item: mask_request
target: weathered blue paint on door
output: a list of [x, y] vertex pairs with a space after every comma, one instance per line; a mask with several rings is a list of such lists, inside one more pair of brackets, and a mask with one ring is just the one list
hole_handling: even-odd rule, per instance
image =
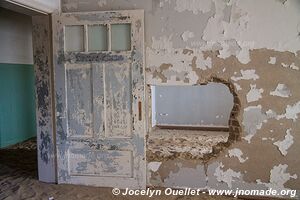
[[[143, 120], [144, 109], [139, 109], [141, 102], [144, 106], [144, 77], [143, 54], [143, 11], [122, 11], [62, 14], [53, 16], [53, 29], [54, 55], [56, 103], [57, 155], [57, 161], [58, 183], [67, 183], [125, 188], [146, 188], [145, 134], [145, 124]], [[88, 29], [89, 25], [106, 24], [110, 30], [112, 24], [131, 23], [131, 48], [123, 51], [113, 51], [110, 39], [108, 43], [108, 51], [89, 51], [88, 44]], [[65, 27], [76, 26], [84, 27], [84, 48], [79, 52], [66, 50], [66, 41]]]

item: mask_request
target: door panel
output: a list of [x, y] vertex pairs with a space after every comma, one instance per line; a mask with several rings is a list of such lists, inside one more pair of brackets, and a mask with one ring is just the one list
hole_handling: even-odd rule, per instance
[[77, 137], [93, 137], [92, 126], [92, 105], [93, 107], [92, 100], [92, 69], [90, 64], [82, 65], [73, 64], [69, 65], [66, 65], [67, 81], [67, 102], [68, 124], [68, 136]]
[[94, 119], [93, 124], [94, 128], [93, 133], [94, 131], [94, 136], [99, 139], [104, 137], [105, 125], [104, 102], [104, 69], [103, 64], [94, 64], [92, 67], [93, 92], [93, 115]]
[[132, 177], [132, 151], [115, 151], [111, 150], [105, 151], [90, 151], [92, 150], [86, 152], [81, 149], [70, 149], [70, 157], [72, 158], [70, 161], [70, 175], [80, 175], [99, 176], [128, 177]]
[[106, 125], [107, 129], [106, 134], [107, 137], [130, 137], [132, 133], [132, 124], [131, 126], [132, 118], [132, 111], [131, 107], [132, 103], [131, 80], [131, 70], [130, 63], [122, 64], [109, 63], [105, 67], [105, 80], [106, 106], [105, 104], [106, 110]]
[[[53, 44], [54, 54], [56, 102], [57, 154], [57, 165], [58, 183], [66, 183], [127, 188], [146, 188], [145, 140], [144, 109], [140, 109], [144, 102], [144, 77], [143, 54], [143, 11], [137, 10], [132, 11], [100, 12], [53, 15]], [[120, 32], [114, 34], [123, 35], [126, 41], [122, 41], [121, 48], [116, 51], [112, 51], [112, 43], [118, 41], [112, 41], [111, 32], [112, 26], [118, 24], [130, 24], [124, 28], [113, 29]], [[100, 25], [108, 29], [106, 36], [105, 29], [99, 29]], [[94, 30], [88, 28], [99, 26]], [[91, 47], [94, 39], [96, 44]], [[102, 36], [101, 41], [96, 40]], [[79, 41], [74, 41], [76, 37]], [[123, 48], [124, 44], [128, 46]], [[96, 49], [104, 49], [102, 51]]]

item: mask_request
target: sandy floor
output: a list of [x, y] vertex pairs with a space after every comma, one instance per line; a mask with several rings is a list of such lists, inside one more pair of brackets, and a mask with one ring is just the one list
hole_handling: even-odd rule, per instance
[[103, 200], [116, 199], [133, 199], [137, 200], [152, 199], [173, 199], [175, 200], [184, 199], [223, 200], [232, 200], [236, 198], [222, 197], [212, 197], [205, 195], [195, 197], [183, 196], [161, 196], [153, 198], [147, 198], [143, 196], [134, 197], [124, 196], [114, 196], [111, 192], [111, 188], [101, 188], [82, 186], [48, 184], [37, 181], [37, 174], [36, 146], [34, 141], [31, 141], [5, 149], [0, 150], [0, 200], [5, 199], [9, 200], [28, 199], [37, 200], [35, 199], [51, 200], [49, 199], [58, 200], [71, 200], [75, 199], [86, 200], [94, 200], [99, 199]]

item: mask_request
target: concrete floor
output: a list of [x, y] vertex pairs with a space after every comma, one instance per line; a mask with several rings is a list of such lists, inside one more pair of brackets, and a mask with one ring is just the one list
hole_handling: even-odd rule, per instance
[[[52, 199], [55, 200], [71, 200], [75, 199], [86, 200], [93, 200], [126, 199], [144, 200], [148, 197], [140, 196], [114, 196], [111, 192], [111, 188], [105, 188], [70, 185], [62, 185], [42, 183], [37, 180], [37, 171], [36, 148], [35, 140], [29, 140], [29, 141], [4, 149], [0, 149], [0, 200], [4, 199], [8, 200], [29, 199], [35, 200], [39, 199], [48, 200]], [[168, 199], [190, 199], [217, 200], [230, 200], [237, 199], [226, 197], [219, 197], [217, 196], [213, 197], [206, 195], [202, 195], [200, 196], [195, 196], [191, 197], [187, 196], [160, 196], [155, 198], [163, 200]], [[154, 198], [148, 198], [149, 199], [154, 199]]]

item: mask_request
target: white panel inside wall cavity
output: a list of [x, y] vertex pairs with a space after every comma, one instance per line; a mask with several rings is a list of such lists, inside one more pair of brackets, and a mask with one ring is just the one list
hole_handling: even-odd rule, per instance
[[206, 85], [190, 86], [152, 86], [152, 125], [164, 125], [195, 126], [209, 126], [228, 127], [228, 121], [233, 105], [233, 97], [226, 85], [219, 83], [210, 83]]

